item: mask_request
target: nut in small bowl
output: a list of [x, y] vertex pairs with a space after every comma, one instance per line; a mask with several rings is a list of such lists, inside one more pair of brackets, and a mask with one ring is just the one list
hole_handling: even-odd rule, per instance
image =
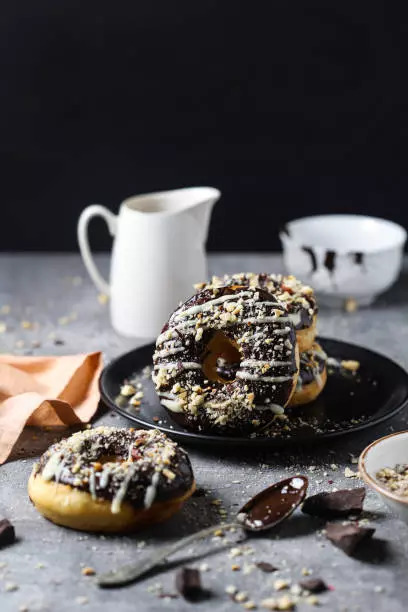
[[[359, 458], [359, 472], [368, 486], [375, 490], [384, 503], [402, 520], [408, 523], [408, 431], [401, 431], [376, 440], [364, 449]], [[405, 481], [405, 467], [407, 465], [407, 476]]]
[[287, 224], [280, 234], [283, 249], [284, 260], [287, 271], [314, 287], [321, 305], [343, 307], [349, 312], [353, 312], [358, 306], [367, 306], [380, 294], [388, 289], [396, 280], [401, 269], [403, 250], [407, 235], [405, 229], [393, 222], [383, 219], [358, 215], [320, 215], [293, 220]]

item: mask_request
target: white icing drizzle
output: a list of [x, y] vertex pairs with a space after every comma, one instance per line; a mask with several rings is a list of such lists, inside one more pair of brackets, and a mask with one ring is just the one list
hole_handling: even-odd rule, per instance
[[175, 413], [182, 413], [183, 411], [181, 403], [175, 399], [161, 399], [161, 404], [167, 408], [171, 411]]
[[157, 369], [161, 368], [168, 369], [178, 368], [182, 367], [184, 369], [199, 369], [201, 368], [201, 364], [197, 362], [170, 362], [166, 363], [163, 363], [154, 365], [154, 368]]
[[279, 383], [288, 381], [292, 380], [293, 376], [282, 376], [270, 377], [253, 374], [248, 372], [244, 372], [238, 371], [236, 376], [241, 379], [248, 380], [256, 380], [260, 382], [265, 382]]
[[153, 475], [150, 485], [146, 489], [144, 500], [144, 505], [146, 509], [150, 508], [153, 503], [157, 493], [157, 488], [160, 477], [160, 472], [156, 471]]
[[286, 327], [282, 329], [274, 329], [273, 333], [277, 335], [285, 335], [290, 333], [291, 329], [290, 327]]
[[101, 489], [106, 488], [108, 484], [110, 473], [109, 469], [103, 469], [103, 471], [101, 473], [99, 483]]
[[62, 460], [62, 453], [54, 453], [48, 460], [42, 471], [42, 478], [47, 481], [50, 481], [61, 468]]
[[[253, 292], [249, 291], [243, 291], [234, 294], [230, 294], [209, 300], [201, 304], [193, 306], [179, 313], [174, 316], [174, 320], [176, 321], [186, 316], [193, 315], [207, 310], [211, 310], [213, 305], [223, 303], [230, 300], [235, 301], [240, 297], [253, 296]], [[279, 308], [280, 305], [274, 301], [274, 304]]]
[[301, 323], [301, 316], [300, 311], [293, 313], [289, 313], [288, 316], [289, 320], [292, 322], [295, 327]]
[[176, 354], [185, 351], [185, 347], [178, 347], [174, 348], [165, 349], [167, 348], [165, 348], [162, 350], [156, 352], [155, 356], [158, 357], [164, 357]]
[[[278, 317], [274, 316], [262, 316], [258, 317], [251, 317], [238, 321], [219, 322], [219, 327], [226, 327], [250, 323], [252, 324], [273, 323], [284, 323], [291, 322], [291, 318], [288, 316], [282, 316]], [[159, 335], [156, 341], [156, 347], [174, 337], [173, 333], [177, 330], [183, 329], [189, 327], [195, 327], [196, 323], [195, 319], [191, 321], [184, 322], [173, 327]], [[290, 328], [285, 328], [282, 330], [274, 330], [274, 333], [286, 334], [290, 332]], [[204, 323], [200, 326], [204, 329], [209, 328]]]
[[241, 367], [255, 367], [262, 364], [264, 365], [268, 365], [272, 367], [276, 367], [289, 366], [292, 364], [292, 361], [279, 361], [275, 360], [269, 361], [252, 359], [243, 360], [240, 364]]
[[111, 513], [115, 514], [119, 513], [124, 498], [127, 492], [128, 487], [135, 473], [136, 469], [135, 465], [130, 465], [128, 471], [123, 480], [118, 490], [112, 500], [111, 509]]
[[89, 489], [92, 499], [96, 499], [96, 483], [95, 472], [92, 468], [90, 475], [89, 476]]
[[282, 415], [285, 411], [283, 407], [277, 404], [271, 403], [272, 404], [264, 405], [257, 405], [255, 409], [263, 411], [269, 410], [273, 412], [274, 414], [278, 415]]

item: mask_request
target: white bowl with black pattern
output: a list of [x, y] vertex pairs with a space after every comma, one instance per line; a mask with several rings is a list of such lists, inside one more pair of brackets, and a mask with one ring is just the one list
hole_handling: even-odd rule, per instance
[[407, 236], [405, 229], [394, 222], [378, 218], [359, 215], [321, 215], [297, 219], [290, 222], [280, 231], [280, 237], [283, 247], [284, 260], [287, 271], [313, 287], [319, 298], [319, 303], [328, 306], [342, 306], [346, 300], [352, 299], [362, 306], [371, 304], [374, 299], [389, 288], [397, 280], [401, 267], [404, 246]]

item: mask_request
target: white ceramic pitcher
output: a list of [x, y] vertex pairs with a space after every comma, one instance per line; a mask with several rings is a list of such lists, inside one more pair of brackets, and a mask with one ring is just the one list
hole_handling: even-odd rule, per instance
[[[192, 285], [207, 277], [205, 247], [212, 208], [221, 195], [217, 189], [209, 187], [194, 187], [141, 195], [127, 199], [121, 204], [118, 217], [101, 205], [89, 205], [81, 214], [78, 224], [78, 238], [81, 254], [89, 274], [99, 290], [110, 296], [111, 319], [113, 327], [118, 333], [130, 337], [152, 338], [157, 335], [173, 310], [194, 292]], [[89, 221], [95, 216], [101, 216], [106, 222], [114, 240], [109, 285], [101, 276], [95, 264], [90, 250], [87, 230]]]

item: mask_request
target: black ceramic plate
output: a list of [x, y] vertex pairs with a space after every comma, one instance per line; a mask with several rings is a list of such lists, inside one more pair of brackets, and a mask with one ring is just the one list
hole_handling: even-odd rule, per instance
[[[392, 417], [408, 404], [408, 374], [398, 365], [384, 356], [356, 345], [330, 339], [320, 338], [319, 342], [330, 357], [360, 361], [360, 369], [355, 377], [335, 367], [329, 375], [325, 389], [315, 401], [303, 407], [284, 410], [291, 415], [289, 431], [281, 425], [269, 432], [268, 437], [261, 433], [254, 437], [235, 437], [192, 433], [173, 423], [159, 402], [146, 366], [150, 369], [154, 345], [148, 345], [134, 350], [121, 356], [106, 366], [100, 377], [100, 389], [103, 403], [143, 428], [157, 428], [171, 435], [173, 439], [185, 443], [204, 444], [266, 446], [273, 447], [320, 440], [337, 436], [370, 427]], [[138, 380], [142, 383], [144, 395], [140, 408], [133, 408], [125, 397], [119, 396], [119, 390], [125, 379]]]

